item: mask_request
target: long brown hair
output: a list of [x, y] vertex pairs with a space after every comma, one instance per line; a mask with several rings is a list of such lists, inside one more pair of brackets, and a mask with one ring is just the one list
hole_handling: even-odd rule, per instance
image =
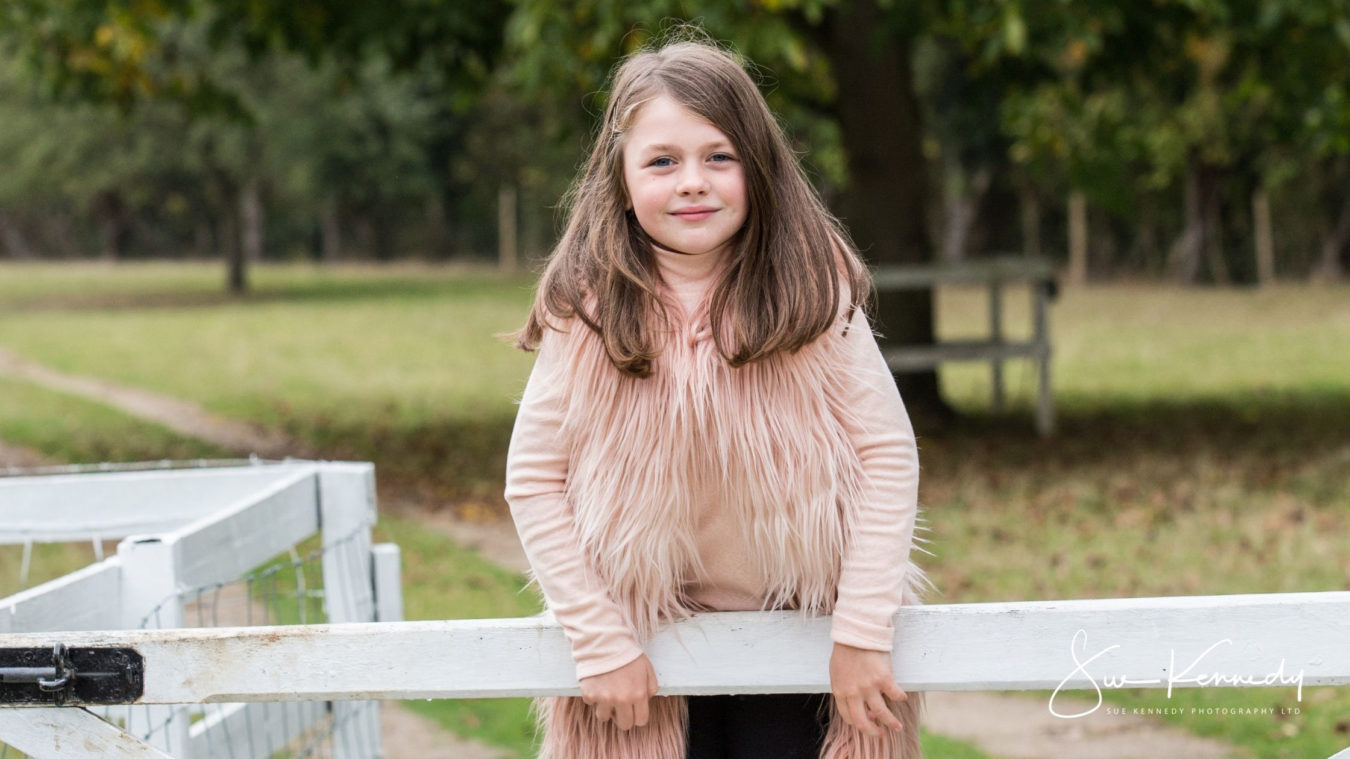
[[726, 134], [743, 164], [748, 210], [727, 264], [712, 290], [709, 317], [718, 352], [734, 367], [805, 346], [832, 326], [840, 311], [841, 285], [846, 285], [850, 313], [871, 297], [871, 278], [848, 237], [809, 184], [783, 132], [745, 68], [731, 53], [705, 41], [682, 40], [630, 55], [616, 69], [600, 129], [584, 170], [564, 199], [568, 222], [541, 278], [530, 315], [515, 339], [521, 349], [534, 350], [554, 319], [576, 317], [601, 338], [611, 362], [625, 374], [648, 377], [670, 323], [659, 296], [661, 279], [649, 238], [626, 209], [627, 193], [623, 173], [623, 141], [640, 107], [664, 93]]

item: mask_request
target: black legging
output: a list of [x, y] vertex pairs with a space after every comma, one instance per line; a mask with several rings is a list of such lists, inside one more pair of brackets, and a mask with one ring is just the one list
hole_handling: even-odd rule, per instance
[[784, 694], [780, 695], [689, 696], [689, 730], [687, 759], [817, 759], [823, 743], [829, 716], [825, 708], [828, 694]]

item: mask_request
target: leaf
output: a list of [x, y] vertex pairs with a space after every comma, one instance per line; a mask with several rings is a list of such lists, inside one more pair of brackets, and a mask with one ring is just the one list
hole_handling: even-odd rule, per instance
[[1004, 44], [1008, 52], [1014, 55], [1020, 55], [1026, 50], [1027, 34], [1027, 27], [1018, 9], [1014, 5], [1009, 5], [1004, 8], [1003, 27]]

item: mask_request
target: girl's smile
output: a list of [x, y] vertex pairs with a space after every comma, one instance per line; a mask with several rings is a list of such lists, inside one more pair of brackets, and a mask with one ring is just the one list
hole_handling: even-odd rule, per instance
[[721, 257], [730, 247], [746, 218], [747, 206], [743, 167], [729, 138], [719, 129], [666, 95], [657, 96], [640, 107], [626, 135], [623, 152], [624, 178], [630, 208], [645, 233], [659, 246], [688, 255]]
[[717, 209], [704, 206], [695, 206], [674, 212], [674, 215], [685, 221], [701, 221], [711, 217]]

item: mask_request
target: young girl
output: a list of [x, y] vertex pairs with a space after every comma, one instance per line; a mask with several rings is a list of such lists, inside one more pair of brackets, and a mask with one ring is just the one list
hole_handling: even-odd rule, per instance
[[[727, 757], [890, 759], [918, 757], [918, 694], [907, 696], [891, 676], [892, 617], [902, 604], [915, 603], [926, 578], [908, 559], [917, 513], [918, 464], [914, 436], [900, 398], [860, 306], [871, 290], [868, 273], [835, 220], [822, 206], [753, 81], [733, 57], [708, 43], [680, 42], [631, 56], [616, 70], [603, 124], [583, 174], [571, 192], [567, 227], [549, 262], [518, 345], [540, 351], [519, 408], [508, 459], [506, 496], [538, 585], [571, 644], [582, 696], [540, 702], [544, 757], [556, 759], [669, 759]], [[664, 698], [642, 645], [662, 625], [698, 611], [796, 609], [806, 614], [833, 614], [830, 695]]]

